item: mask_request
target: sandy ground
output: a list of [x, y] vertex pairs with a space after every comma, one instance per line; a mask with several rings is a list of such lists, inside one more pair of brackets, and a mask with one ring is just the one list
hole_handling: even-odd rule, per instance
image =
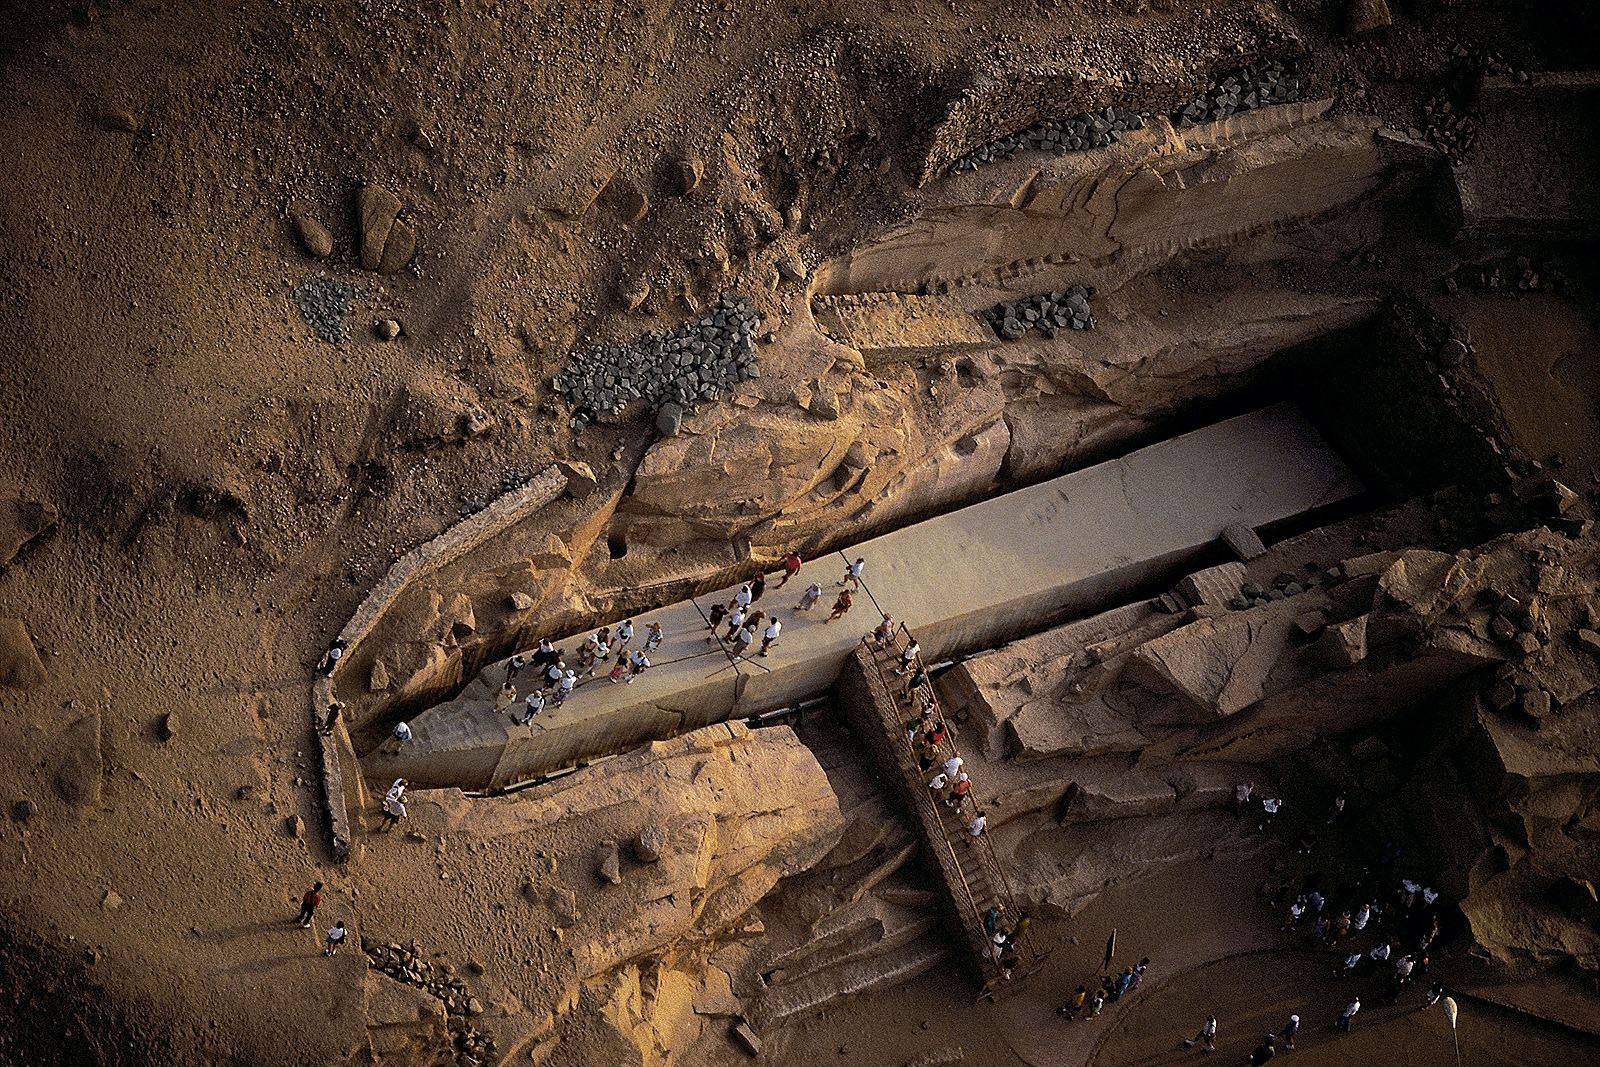
[[[902, 1064], [960, 1047], [967, 1063], [1079, 1067], [1083, 1065], [1241, 1063], [1268, 1030], [1279, 1031], [1290, 1013], [1300, 1013], [1303, 1029], [1292, 1062], [1356, 1067], [1380, 1063], [1397, 1067], [1430, 1067], [1454, 1063], [1448, 1025], [1440, 1009], [1422, 1011], [1423, 989], [1414, 982], [1395, 1006], [1378, 1005], [1379, 985], [1370, 979], [1335, 979], [1335, 953], [1278, 930], [1281, 917], [1258, 890], [1287, 876], [1273, 871], [1274, 858], [1290, 850], [1275, 837], [1257, 853], [1233, 853], [1172, 868], [1152, 878], [1109, 892], [1073, 919], [1036, 923], [1041, 940], [1052, 948], [1047, 965], [1023, 990], [999, 1003], [970, 1007], [974, 988], [965, 974], [932, 972], [893, 992], [849, 1003], [770, 1035], [762, 1063]], [[1508, 1065], [1594, 1062], [1600, 1055], [1600, 1039], [1462, 997], [1461, 1024], [1463, 1063]], [[1083, 981], [1094, 987], [1106, 937], [1114, 927], [1118, 933], [1117, 968], [1147, 956], [1153, 961], [1139, 990], [1092, 1020], [1064, 1021], [1054, 1010]], [[1198, 1029], [1209, 1011], [1219, 1015], [1218, 1053], [1210, 1056], [1180, 1047]], [[1330, 1027], [1354, 991], [1365, 1003], [1352, 1034], [1339, 1037]], [[723, 1062], [741, 1062], [731, 1050]]]

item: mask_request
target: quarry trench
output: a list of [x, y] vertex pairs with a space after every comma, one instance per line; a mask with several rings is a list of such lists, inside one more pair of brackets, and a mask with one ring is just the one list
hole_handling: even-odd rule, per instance
[[[561, 712], [546, 711], [537, 729], [506, 727], [504, 714], [493, 714], [491, 677], [503, 677], [503, 657], [514, 649], [531, 647], [538, 620], [523, 623], [517, 639], [495, 659], [484, 657], [459, 688], [426, 708], [401, 711], [419, 734], [401, 760], [382, 742], [365, 747], [360, 773], [377, 786], [403, 774], [418, 788], [456, 786], [473, 792], [500, 790], [567, 770], [723, 718], [744, 718], [757, 725], [765, 715], [817, 699], [830, 691], [840, 650], [828, 652], [821, 667], [798, 671], [792, 657], [812, 655], [798, 650], [797, 616], [785, 611], [786, 632], [771, 660], [749, 660], [732, 669], [721, 654], [700, 658], [713, 681], [660, 689], [666, 672], [660, 665], [640, 677], [638, 686], [609, 686], [601, 674], [586, 682]], [[1144, 447], [1090, 467], [1073, 466], [1061, 479], [1115, 465], [1229, 414], [1286, 397], [1304, 405], [1312, 421], [1368, 486], [1391, 500], [1420, 492], [1463, 474], [1460, 464], [1447, 469], [1427, 462], [1434, 453], [1367, 430], [1372, 423], [1398, 423], [1414, 437], [1457, 413], [1426, 398], [1414, 412], [1382, 390], [1360, 386], [1362, 377], [1378, 373], [1380, 362], [1359, 355], [1373, 350], [1375, 319], [1264, 359], [1256, 379], [1241, 389], [1194, 405], [1141, 437]], [[974, 652], [1164, 588], [1194, 566], [1220, 558], [1220, 520], [1180, 551], [1124, 570], [1120, 575], [1064, 597], [1061, 591], [1021, 599], [1023, 617], [956, 627], [963, 635], [944, 639], [931, 611], [920, 620], [918, 635], [937, 658]], [[1257, 524], [1268, 537], [1283, 536], [1349, 510], [1354, 505], [1321, 502], [1303, 514], [1266, 515]], [[1014, 494], [1021, 498], [1045, 482], [1017, 488], [1000, 482], [971, 498], [953, 500], [923, 523]], [[613, 693], [625, 695], [629, 713], [607, 716], [607, 727], [558, 723], [581, 712], [599, 694], [611, 708]], [[702, 634], [698, 609], [687, 609], [674, 636], [689, 647], [669, 651], [668, 659], [719, 651], [683, 634]], [[568, 645], [585, 632], [632, 617], [639, 628], [663, 607], [587, 617]], [[830, 551], [810, 561], [802, 577], [828, 578], [854, 548], [830, 545]], [[876, 619], [863, 599], [842, 628], [865, 631]], [[883, 609], [906, 619], [899, 592], [884, 595]], [[722, 588], [701, 600], [702, 607], [731, 598], [732, 588]], [[878, 539], [888, 539], [920, 525], [906, 521]], [[831, 581], [817, 610], [825, 612], [833, 597]], [[729, 576], [722, 573], [697, 582], [699, 589]], [[885, 574], [882, 560], [871, 566], [879, 579]], [[1471, 427], [1454, 426], [1450, 432], [1466, 435]], [[551, 734], [571, 735], [558, 743]], [[1363, 441], [1383, 442], [1376, 450]]]
[[[908, 526], [858, 546], [870, 569], [866, 582], [874, 603], [912, 626], [931, 661], [964, 654], [1043, 629], [1065, 617], [1087, 615], [1170, 581], [1214, 553], [1218, 534], [1232, 519], [1279, 535], [1351, 507], [1362, 490], [1306, 422], [1281, 405], [1174, 437], [1113, 460]], [[397, 753], [390, 744], [366, 754], [365, 772], [374, 782], [404, 776], [419, 788], [453, 785], [472, 790], [500, 789], [726, 718], [749, 718], [800, 704], [830, 690], [845, 648], [877, 619], [866, 600], [832, 631], [784, 611], [786, 630], [770, 659], [747, 658], [731, 669], [720, 648], [702, 641], [701, 607], [688, 604], [635, 614], [637, 628], [654, 619], [664, 620], [669, 638], [637, 685], [613, 686], [598, 674], [579, 687], [563, 709], [547, 709], [530, 727], [509, 726], [492, 702], [504, 663], [487, 664], [456, 698], [409, 720], [415, 737]], [[854, 545], [810, 562], [798, 581], [819, 578], [831, 586], [817, 610], [832, 602], [831, 575], [858, 551]], [[1016, 514], [1028, 517], [1011, 544], [998, 531]], [[1232, 444], [1218, 427], [1247, 427], [1250, 435]], [[1201, 483], [1215, 501], [1203, 507], [1188, 495]], [[730, 600], [733, 589], [721, 589], [702, 603]], [[1277, 448], [1289, 459], [1275, 467], [1268, 459]], [[1166, 458], [1192, 454], [1198, 458], [1175, 466]], [[961, 570], [976, 574], [964, 585], [953, 578]], [[1016, 573], [1015, 589], [996, 576]], [[925, 574], [917, 569], [918, 558], [935, 567]], [[579, 634], [556, 643], [572, 649]], [[953, 520], [960, 533], [941, 532]], [[593, 626], [622, 621], [604, 617]]]

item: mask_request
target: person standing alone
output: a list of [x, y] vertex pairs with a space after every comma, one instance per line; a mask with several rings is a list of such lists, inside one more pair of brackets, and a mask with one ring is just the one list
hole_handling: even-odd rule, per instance
[[321, 902], [321, 895], [323, 888], [323, 883], [319, 881], [303, 894], [300, 910], [295, 920], [301, 928], [308, 928], [312, 923], [314, 915]]

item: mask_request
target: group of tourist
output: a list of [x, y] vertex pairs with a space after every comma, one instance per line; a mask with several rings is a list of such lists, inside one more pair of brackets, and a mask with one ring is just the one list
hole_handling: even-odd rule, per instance
[[[1410, 985], [1426, 983], [1423, 1005], [1431, 1008], [1448, 994], [1442, 982], [1428, 979], [1431, 950], [1440, 935], [1441, 897], [1434, 889], [1395, 873], [1401, 857], [1399, 846], [1388, 844], [1376, 855], [1374, 864], [1332, 887], [1323, 872], [1314, 870], [1282, 882], [1270, 893], [1273, 906], [1285, 908], [1281, 931], [1303, 935], [1317, 946], [1337, 954], [1333, 975], [1367, 983], [1350, 994], [1336, 1016], [1329, 1012], [1331, 1030], [1348, 1034], [1363, 1006], [1363, 993], [1382, 1004], [1394, 1004]], [[1057, 1010], [1067, 1020], [1098, 1017], [1106, 1003], [1117, 1001], [1137, 989], [1148, 962], [1147, 958], [1117, 974], [1114, 969], [1102, 977], [1098, 991], [1088, 983], [1080, 985]], [[1255, 820], [1259, 830], [1267, 830], [1283, 804], [1279, 797], [1256, 797], [1255, 783], [1246, 781], [1234, 787], [1234, 815]], [[1249, 1064], [1260, 1067], [1284, 1051], [1294, 1051], [1302, 1016], [1291, 1012], [1280, 1030], [1263, 1036], [1246, 1058]], [[1212, 1053], [1217, 1048], [1218, 1017], [1209, 1013], [1195, 1035], [1182, 1041], [1183, 1047]], [[1312, 819], [1325, 829], [1342, 824], [1348, 802], [1345, 792], [1335, 793], [1327, 808], [1325, 820]], [[1309, 829], [1299, 838], [1298, 855], [1309, 855], [1316, 848], [1316, 833]], [[1108, 967], [1112, 948], [1107, 946]]]
[[[310, 927], [321, 904], [324, 884], [318, 881], [302, 895], [300, 910], [292, 921], [302, 929]], [[324, 941], [323, 954], [326, 958], [335, 956], [346, 940], [348, 933], [345, 923], [341, 919], [328, 929]]]
[[[1270, 897], [1274, 906], [1285, 908], [1281, 931], [1303, 935], [1317, 946], [1337, 953], [1334, 977], [1360, 979], [1376, 985], [1379, 1004], [1394, 1004], [1410, 984], [1423, 982], [1430, 969], [1429, 953], [1440, 934], [1440, 895], [1432, 888], [1393, 873], [1401, 856], [1399, 847], [1389, 843], [1380, 851], [1375, 866], [1359, 871], [1354, 878], [1330, 887], [1323, 872], [1314, 870], [1280, 883]], [[1248, 1063], [1260, 1067], [1282, 1051], [1292, 1051], [1301, 1026], [1300, 1014], [1290, 1014], [1281, 1031], [1265, 1035], [1249, 1055]], [[1254, 782], [1242, 782], [1234, 788], [1235, 814], [1241, 817], [1259, 817], [1258, 828], [1266, 830], [1282, 804], [1276, 797], [1253, 803]], [[1336, 1032], [1349, 1034], [1364, 1004], [1359, 990], [1351, 994], [1331, 1025]], [[1210, 1014], [1195, 1037], [1185, 1040], [1184, 1046], [1215, 1051], [1217, 1017]], [[1340, 825], [1348, 802], [1343, 791], [1331, 798], [1323, 827]], [[1313, 827], [1300, 835], [1296, 855], [1310, 855], [1317, 847], [1317, 833]], [[1434, 1006], [1447, 994], [1442, 982], [1428, 981], [1424, 1006]]]
[[[495, 699], [495, 712], [509, 715], [517, 725], [527, 725], [548, 706], [561, 707], [579, 685], [596, 676], [608, 661], [614, 661], [605, 674], [611, 683], [630, 683], [652, 666], [649, 655], [661, 646], [665, 636], [661, 623], [652, 621], [646, 625], [642, 637], [638, 634], [632, 619], [625, 619], [614, 628], [603, 627], [587, 636], [580, 644], [572, 666], [568, 665], [564, 652], [542, 637], [532, 652], [514, 654], [507, 662], [505, 677]], [[526, 670], [532, 674], [533, 682], [517, 710], [518, 696], [517, 678]], [[634, 646], [635, 637], [640, 637], [639, 645]]]
[[[1113, 968], [1103, 971], [1099, 986], [1091, 996], [1087, 984], [1080, 984], [1064, 1004], [1056, 1010], [1069, 1021], [1076, 1019], [1082, 1011], [1085, 1018], [1094, 1018], [1100, 1014], [1106, 1003], [1114, 1003], [1129, 995], [1138, 988], [1150, 963], [1149, 957], [1143, 957], [1135, 964], [1128, 965], [1119, 973]], [[1210, 1021], [1213, 1035], [1215, 1030], [1215, 1019]]]

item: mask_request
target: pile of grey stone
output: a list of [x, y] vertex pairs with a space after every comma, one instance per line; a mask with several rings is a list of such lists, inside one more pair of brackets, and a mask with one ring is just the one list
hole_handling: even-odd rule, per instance
[[1274, 577], [1270, 586], [1264, 586], [1251, 580], [1242, 584], [1239, 595], [1232, 600], [1230, 606], [1236, 609], [1263, 606], [1271, 602], [1298, 595], [1312, 589], [1338, 580], [1340, 576], [1337, 568], [1301, 576], [1291, 572], [1281, 572]]
[[292, 290], [292, 299], [305, 321], [319, 338], [330, 344], [340, 344], [349, 339], [348, 317], [355, 302], [362, 294], [361, 290], [344, 282], [325, 276], [313, 276], [304, 280]]
[[980, 147], [958, 158], [950, 167], [951, 172], [971, 171], [984, 164], [1007, 159], [1023, 150], [1048, 151], [1058, 155], [1071, 151], [1080, 151], [1107, 146], [1117, 141], [1125, 131], [1142, 128], [1145, 119], [1137, 113], [1109, 106], [1099, 111], [1081, 113], [1068, 118], [1044, 121]]
[[[452, 964], [429, 961], [413, 941], [406, 944], [364, 945], [369, 967], [430, 994], [442, 1002], [447, 1016], [447, 1026], [455, 1046], [457, 1063], [467, 1065], [493, 1062], [496, 1047], [495, 1039], [482, 1032], [470, 1021], [486, 1011], [478, 996], [473, 995]], [[483, 967], [469, 962], [469, 969], [481, 974]]]
[[1090, 290], [1080, 285], [1067, 290], [1048, 292], [997, 305], [983, 314], [998, 336], [1012, 340], [1021, 338], [1031, 329], [1037, 329], [1047, 337], [1053, 337], [1062, 329], [1087, 330], [1096, 328], [1097, 322], [1089, 307]]
[[1222, 76], [1210, 89], [1173, 115], [1174, 124], [1181, 128], [1217, 120], [1265, 106], [1291, 102], [1299, 99], [1299, 78], [1281, 62], [1274, 60], [1263, 60]]
[[723, 294], [700, 319], [672, 330], [648, 332], [631, 344], [595, 346], [574, 354], [554, 379], [554, 387], [573, 409], [572, 426], [578, 432], [604, 414], [618, 415], [633, 401], [644, 400], [656, 414], [657, 428], [667, 435], [677, 434], [682, 418], [693, 414], [699, 401], [715, 401], [739, 382], [760, 377], [753, 340], [760, 321], [749, 297]]

